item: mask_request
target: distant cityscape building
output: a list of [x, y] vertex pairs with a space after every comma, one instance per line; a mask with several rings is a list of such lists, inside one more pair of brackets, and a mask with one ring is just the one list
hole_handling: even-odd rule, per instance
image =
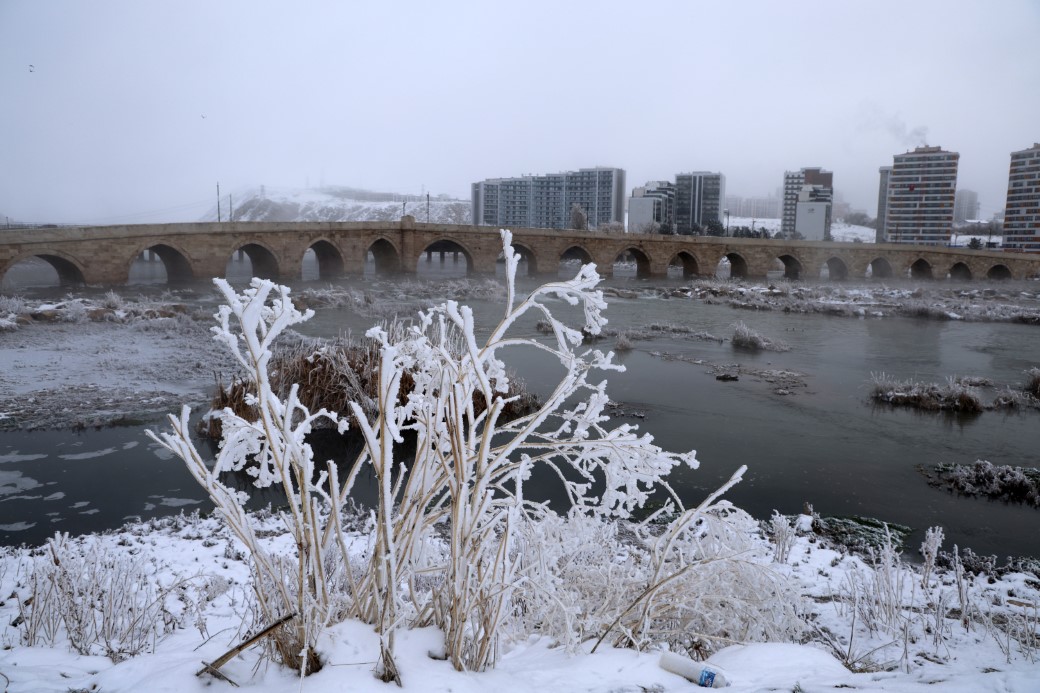
[[821, 185], [810, 185], [806, 184], [799, 192], [796, 207], [796, 215], [795, 230], [804, 240], [817, 241], [830, 240], [831, 217], [832, 207], [832, 188]]
[[726, 207], [729, 211], [731, 216], [736, 217], [772, 219], [779, 219], [781, 211], [780, 197], [743, 197], [731, 195], [726, 196]]
[[[804, 186], [809, 185], [827, 189], [828, 198], [833, 199], [833, 173], [817, 167], [815, 168], [803, 168], [797, 171], [786, 171], [784, 175], [783, 198], [783, 203], [781, 219], [781, 236], [786, 237], [791, 237], [797, 229], [797, 216], [799, 197]], [[828, 236], [830, 228], [828, 220], [827, 232]]]
[[1010, 167], [1007, 197], [1003, 224], [1004, 234], [1003, 247], [1008, 250], [1016, 250], [1032, 252], [1040, 252], [1040, 143], [1036, 143], [1030, 148], [1012, 153]]
[[725, 176], [717, 172], [703, 172], [681, 173], [676, 175], [675, 192], [675, 231], [680, 234], [693, 234], [698, 227], [702, 229], [712, 222], [722, 223], [725, 195]]
[[879, 168], [879, 182], [878, 205], [876, 221], [876, 229], [875, 240], [878, 244], [884, 242], [885, 227], [887, 215], [887, 206], [888, 184], [892, 170], [892, 166], [883, 166]]
[[952, 227], [959, 153], [946, 151], [936, 146], [922, 146], [904, 154], [894, 155], [892, 170], [889, 177], [886, 200], [885, 242], [943, 245], [949, 243]]
[[546, 175], [491, 179], [472, 184], [472, 209], [474, 224], [507, 227], [548, 228], [564, 229], [570, 226], [572, 205], [579, 204], [587, 215], [590, 229], [624, 221], [625, 170], [619, 168], [598, 167]]
[[974, 220], [978, 219], [979, 209], [978, 194], [974, 191], [962, 188], [956, 190], [955, 194], [953, 220], [955, 224], [962, 224], [968, 220]]
[[657, 233], [663, 224], [668, 224], [674, 231], [674, 221], [675, 185], [668, 181], [651, 181], [642, 186], [634, 189], [628, 203], [628, 233]]

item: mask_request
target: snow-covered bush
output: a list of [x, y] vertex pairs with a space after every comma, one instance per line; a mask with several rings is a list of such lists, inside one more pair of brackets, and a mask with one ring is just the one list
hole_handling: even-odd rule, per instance
[[775, 546], [774, 560], [780, 563], [787, 563], [788, 558], [796, 535], [795, 529], [789, 519], [775, 510], [774, 510], [769, 522], [769, 533]]
[[626, 332], [621, 332], [616, 336], [615, 351], [620, 352], [631, 351], [633, 348], [633, 344], [631, 336]]
[[114, 291], [110, 290], [105, 294], [99, 304], [104, 308], [114, 310], [121, 310], [124, 306], [124, 301], [122, 297]]
[[1040, 398], [1040, 368], [1033, 367], [1026, 372], [1027, 378], [1027, 382], [1024, 389], [1028, 393], [1034, 397]]
[[28, 305], [24, 298], [17, 296], [12, 296], [0, 295], [0, 316], [7, 315], [17, 315], [29, 312]]
[[742, 320], [733, 325], [734, 329], [734, 333], [731, 339], [732, 347], [752, 351], [759, 351], [761, 350], [782, 352], [790, 350], [789, 345], [779, 340], [771, 340], [765, 337], [748, 327]]
[[28, 646], [53, 646], [63, 641], [80, 655], [104, 655], [116, 662], [153, 649], [157, 641], [180, 625], [167, 603], [173, 589], [157, 584], [146, 563], [127, 553], [98, 550], [89, 544], [77, 545], [70, 541], [67, 534], [58, 534], [43, 547], [42, 553], [26, 567], [24, 582], [27, 596], [21, 599], [19, 624], [23, 643]]
[[923, 558], [922, 575], [922, 588], [927, 588], [930, 576], [935, 567], [936, 560], [944, 538], [943, 527], [937, 526], [926, 530], [925, 538], [921, 546], [920, 551]]
[[903, 406], [926, 410], [947, 410], [971, 413], [978, 413], [986, 408], [982, 402], [975, 387], [963, 384], [953, 377], [948, 378], [946, 384], [923, 383], [912, 380], [902, 381], [895, 379], [883, 373], [871, 373], [872, 386], [871, 398], [877, 401], [899, 406]]
[[[525, 486], [536, 471], [554, 481], [567, 523], [627, 520], [656, 493], [668, 501], [633, 530], [642, 550], [638, 590], [619, 595], [620, 613], [595, 619], [597, 629], [640, 648], [665, 630], [697, 623], [705, 599], [715, 613], [730, 607], [760, 614], [765, 606], [783, 611], [784, 630], [790, 613], [768, 571], [750, 571], [770, 586], [730, 580], [735, 551], [732, 513], [715, 513], [717, 496], [739, 480], [744, 469], [696, 508], [686, 509], [664, 480], [676, 466], [698, 467], [694, 453], [667, 453], [633, 425], [609, 426], [606, 380], [592, 380], [600, 372], [622, 369], [608, 352], [580, 351], [584, 333], [597, 335], [606, 321], [594, 265], [584, 266], [572, 280], [548, 283], [518, 302], [513, 290], [517, 263], [509, 232], [503, 231], [506, 308], [502, 319], [481, 344], [477, 341], [472, 310], [451, 300], [419, 314], [418, 322], [397, 334], [377, 326], [366, 333], [378, 346], [376, 411], [349, 402], [365, 445], [343, 480], [333, 462], [318, 467], [305, 437], [321, 418], [344, 429], [347, 421], [323, 409], [313, 413], [301, 402], [295, 385], [283, 399], [275, 394], [270, 373], [273, 341], [287, 328], [311, 316], [294, 307], [287, 289], [256, 278], [242, 295], [215, 279], [227, 303], [219, 309], [215, 338], [228, 345], [255, 384], [250, 413], [222, 412], [222, 441], [214, 464], [204, 459], [191, 441], [187, 409], [171, 420], [173, 431], [152, 437], [184, 460], [252, 558], [255, 592], [269, 622], [296, 613], [278, 637], [281, 661], [309, 672], [322, 665], [316, 653], [317, 638], [328, 623], [354, 616], [374, 625], [381, 638], [380, 674], [387, 680], [398, 679], [393, 653], [395, 631], [404, 625], [436, 624], [444, 634], [446, 655], [457, 669], [481, 670], [495, 663], [500, 636], [538, 626], [522, 620], [522, 588], [538, 583], [555, 604], [573, 590], [557, 571], [561, 554], [553, 547], [542, 547], [545, 570], [531, 566], [531, 538], [561, 522], [547, 502], [533, 499]], [[253, 476], [258, 487], [278, 485], [285, 496], [285, 522], [293, 548], [286, 559], [262, 550], [241, 494], [222, 483], [221, 473], [242, 470]], [[560, 383], [533, 411], [509, 420], [503, 414], [516, 398], [500, 352], [519, 347], [536, 350], [560, 370]], [[374, 527], [359, 558], [344, 530], [340, 514], [361, 471], [370, 469], [377, 486]], [[539, 319], [548, 326], [548, 338], [511, 337], [514, 326]], [[561, 302], [582, 314], [581, 330], [568, 326], [549, 309]], [[768, 618], [744, 621], [748, 638], [772, 632]], [[414, 436], [415, 460], [409, 465], [401, 451], [405, 435]], [[566, 626], [561, 641], [574, 639], [573, 626]], [[413, 382], [402, 390], [405, 375]]]

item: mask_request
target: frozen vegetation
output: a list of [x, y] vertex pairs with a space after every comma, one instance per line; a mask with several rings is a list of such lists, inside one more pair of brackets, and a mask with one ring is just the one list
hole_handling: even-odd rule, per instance
[[[59, 535], [40, 548], [2, 549], [0, 674], [8, 691], [183, 691], [244, 685], [255, 691], [383, 691], [389, 680], [413, 691], [688, 690], [692, 684], [658, 666], [665, 651], [708, 664], [742, 690], [847, 688], [866, 691], [1027, 690], [1036, 677], [1040, 584], [1034, 566], [1022, 563], [997, 572], [992, 562], [957, 550], [943, 553], [941, 529], [928, 530], [919, 567], [906, 564], [888, 526], [872, 526], [857, 556], [833, 541], [837, 524], [806, 513], [759, 523], [719, 497], [745, 474], [743, 466], [696, 507], [685, 507], [668, 486], [669, 473], [697, 469], [695, 454], [666, 452], [633, 426], [611, 422], [604, 374], [621, 369], [609, 354], [583, 344], [603, 329], [605, 303], [592, 267], [519, 298], [511, 281], [517, 260], [504, 233], [507, 273], [504, 316], [485, 338], [477, 340], [473, 312], [452, 300], [430, 307], [407, 329], [373, 328], [375, 408], [349, 403], [352, 419], [301, 402], [300, 388], [273, 385], [274, 344], [288, 329], [310, 317], [292, 302], [288, 289], [259, 279], [241, 293], [218, 281], [224, 299], [213, 334], [253, 384], [246, 410], [221, 412], [221, 442], [215, 461], [198, 451], [190, 435], [187, 407], [153, 438], [180, 458], [214, 503], [213, 517], [186, 516], [133, 524], [111, 534], [71, 538]], [[563, 367], [559, 386], [532, 411], [513, 419], [502, 416], [513, 395], [502, 352], [521, 343]], [[365, 445], [351, 467], [316, 459], [305, 437], [319, 421], [359, 430]], [[244, 494], [224, 484], [234, 470], [282, 494], [275, 511], [247, 512]], [[359, 474], [371, 474], [378, 482], [372, 508], [358, 511], [348, 500]], [[561, 500], [553, 505], [531, 494], [526, 482], [541, 470], [555, 479]], [[398, 456], [405, 435], [415, 436], [415, 458], [410, 463]], [[542, 326], [539, 340], [514, 335], [534, 327]]]
[[[1026, 373], [1031, 378], [1025, 387], [1006, 387], [998, 390], [986, 379], [967, 377], [949, 377], [945, 383], [926, 383], [913, 380], [899, 380], [885, 373], [872, 373], [870, 396], [874, 401], [893, 405], [932, 411], [942, 410], [969, 413], [977, 413], [990, 409], [1011, 409], [1025, 407], [1040, 409], [1040, 400], [1033, 393], [1035, 372], [1038, 370], [1034, 368]], [[983, 399], [982, 390], [994, 390], [994, 398], [988, 402]]]
[[734, 331], [731, 341], [734, 348], [752, 351], [775, 351], [780, 352], [787, 351], [791, 348], [783, 341], [770, 339], [753, 330], [741, 321], [739, 321], [733, 325]]
[[840, 317], [875, 318], [904, 317], [982, 322], [1009, 322], [1040, 325], [1040, 291], [1032, 281], [1027, 284], [992, 285], [985, 288], [964, 288], [938, 283], [926, 287], [890, 286], [884, 283], [847, 285], [781, 282], [765, 284], [704, 279], [693, 281], [681, 288], [651, 291], [653, 295], [675, 299], [685, 298], [747, 310], [830, 315]]
[[1023, 503], [1040, 508], [1040, 470], [1033, 468], [1012, 467], [1007, 465], [995, 465], [985, 460], [978, 460], [970, 465], [941, 464], [934, 469], [934, 483], [944, 486], [958, 493], [970, 496], [981, 496], [1001, 501]]

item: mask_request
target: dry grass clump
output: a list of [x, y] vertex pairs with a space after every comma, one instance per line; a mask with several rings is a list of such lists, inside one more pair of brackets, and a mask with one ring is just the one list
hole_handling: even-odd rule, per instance
[[631, 351], [634, 347], [632, 339], [627, 332], [622, 332], [617, 335], [614, 350], [619, 353]]
[[[311, 411], [323, 409], [348, 417], [352, 416], [350, 402], [356, 402], [368, 416], [373, 416], [378, 410], [378, 384], [379, 344], [373, 341], [348, 340], [337, 344], [323, 344], [315, 348], [313, 344], [300, 343], [275, 353], [270, 362], [272, 390], [280, 397], [285, 397], [294, 383], [299, 385], [297, 396], [300, 402]], [[246, 401], [257, 390], [250, 380], [235, 378], [226, 387], [218, 375], [216, 392], [211, 407], [214, 412], [229, 409], [238, 416], [255, 418], [257, 410]], [[536, 396], [526, 392], [521, 381], [515, 377], [510, 380], [508, 397], [518, 396], [503, 407], [502, 417], [505, 422], [530, 412], [537, 404]], [[207, 416], [199, 424], [199, 433], [218, 440], [222, 433], [221, 416]], [[402, 374], [397, 395], [397, 403], [402, 406], [415, 385], [412, 374], [406, 371]], [[392, 322], [386, 327], [391, 334], [403, 332], [402, 323]], [[478, 416], [485, 405], [482, 400], [474, 402], [475, 412]]]
[[1024, 389], [1024, 390], [1033, 397], [1040, 398], [1040, 368], [1033, 367], [1026, 372], [1028, 379]]
[[771, 351], [784, 352], [790, 349], [789, 345], [779, 340], [771, 340], [756, 332], [747, 326], [742, 320], [733, 325], [734, 329], [734, 333], [731, 339], [733, 347], [750, 351]]
[[892, 378], [883, 373], [873, 373], [871, 398], [879, 402], [931, 411], [944, 410], [971, 413], [981, 412], [986, 408], [973, 387], [950, 377], [945, 385], [930, 383], [922, 383], [912, 380], [900, 381]]

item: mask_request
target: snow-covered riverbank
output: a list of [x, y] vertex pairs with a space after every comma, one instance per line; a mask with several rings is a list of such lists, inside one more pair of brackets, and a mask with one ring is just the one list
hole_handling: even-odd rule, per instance
[[[739, 633], [732, 634], [736, 643], [713, 654], [707, 661], [724, 671], [735, 691], [849, 689], [859, 691], [1032, 691], [1040, 677], [1038, 619], [1040, 587], [1036, 574], [1010, 573], [999, 579], [967, 574], [960, 583], [952, 570], [935, 571], [922, 585], [921, 567], [891, 566], [876, 572], [865, 560], [827, 547], [825, 540], [807, 530], [812, 519], [802, 515], [792, 523], [801, 530], [785, 542], [787, 560], [776, 564], [777, 543], [749, 525], [750, 550], [741, 560], [772, 568], [797, 592], [806, 630], [797, 643], [744, 643]], [[0, 563], [0, 641], [0, 674], [9, 693], [233, 690], [230, 685], [195, 673], [258, 629], [250, 590], [248, 561], [221, 521], [182, 516], [126, 526], [122, 531], [71, 539], [67, 559], [88, 566], [95, 559], [128, 561], [147, 577], [132, 591], [163, 596], [156, 623], [139, 656], [108, 658], [99, 644], [77, 655], [57, 622], [27, 624], [32, 568], [54, 561], [48, 550], [3, 548]], [[459, 673], [436, 655], [444, 645], [439, 631], [430, 628], [400, 632], [397, 649], [404, 691], [466, 691], [674, 691], [697, 690], [694, 685], [658, 667], [661, 652], [607, 648], [590, 655], [591, 641], [570, 654], [545, 637], [504, 638], [499, 666], [485, 673]], [[262, 693], [390, 690], [373, 675], [379, 650], [378, 638], [369, 626], [351, 620], [330, 628], [320, 643], [327, 667], [302, 682], [292, 673], [260, 660], [257, 646], [231, 661], [220, 670], [245, 689]], [[266, 517], [267, 546], [284, 552], [288, 545], [278, 517]], [[33, 647], [25, 642], [29, 626], [36, 630]]]

